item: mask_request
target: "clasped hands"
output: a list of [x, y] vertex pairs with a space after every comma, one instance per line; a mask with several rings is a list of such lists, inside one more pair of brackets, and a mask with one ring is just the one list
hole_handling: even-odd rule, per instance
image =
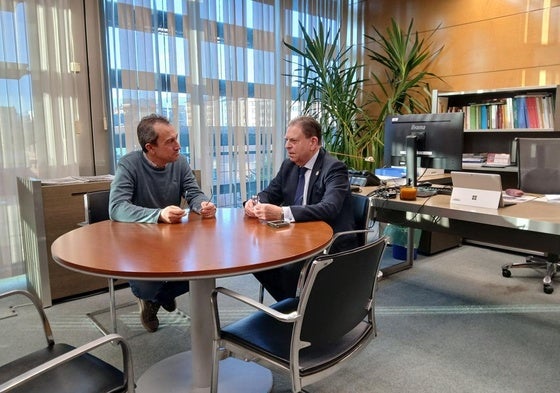
[[[177, 206], [173, 205], [172, 206], [168, 206], [161, 210], [160, 215], [160, 221], [167, 223], [179, 223], [183, 217], [187, 214], [187, 211]], [[215, 216], [216, 212], [216, 206], [212, 202], [208, 201], [201, 202], [201, 209], [199, 213], [202, 217], [207, 218], [211, 218]]]
[[249, 217], [257, 218], [261, 220], [269, 221], [274, 220], [280, 220], [283, 212], [282, 208], [276, 205], [265, 203], [256, 203], [251, 199], [246, 202], [244, 208], [245, 214]]

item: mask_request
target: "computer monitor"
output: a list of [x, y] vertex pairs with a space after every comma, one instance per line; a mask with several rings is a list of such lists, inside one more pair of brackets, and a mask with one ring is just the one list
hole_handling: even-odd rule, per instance
[[451, 113], [423, 114], [406, 114], [390, 115], [386, 117], [384, 135], [384, 167], [405, 165], [407, 170], [407, 183], [417, 186], [417, 167], [451, 170], [461, 170], [462, 166], [464, 115], [461, 111]]

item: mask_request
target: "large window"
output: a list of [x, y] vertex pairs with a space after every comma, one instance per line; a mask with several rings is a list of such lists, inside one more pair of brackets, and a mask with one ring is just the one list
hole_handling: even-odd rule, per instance
[[[202, 170], [204, 191], [209, 192], [212, 187], [219, 206], [237, 206], [248, 196], [263, 188], [275, 173], [284, 157], [283, 138], [286, 122], [298, 112], [292, 97], [294, 85], [283, 75], [290, 73], [284, 41], [299, 43], [299, 20], [311, 29], [320, 19], [332, 26], [362, 27], [352, 21], [362, 0], [101, 0], [102, 16], [101, 34], [106, 59], [105, 80], [109, 115], [105, 124], [110, 130], [114, 163], [127, 152], [137, 148], [135, 128], [141, 117], [155, 111], [169, 117], [179, 132], [183, 152], [193, 167]], [[93, 34], [97, 40], [97, 12], [91, 17], [92, 0], [0, 0], [0, 223], [0, 278], [22, 274], [23, 251], [16, 183], [16, 177], [53, 178], [106, 173], [104, 168], [110, 168], [103, 153], [105, 133], [102, 107], [103, 94], [94, 94], [100, 83], [87, 73], [97, 69], [87, 62], [96, 56], [99, 45], [89, 39]]]
[[83, 27], [78, 16], [84, 13], [80, 3], [69, 0], [0, 0], [0, 224], [0, 278], [20, 275], [23, 271], [23, 250], [21, 242], [21, 225], [19, 212], [16, 177], [33, 177], [43, 179], [79, 175], [80, 142], [91, 142], [91, 137], [87, 136], [89, 112], [88, 96], [80, 93], [89, 90], [84, 85], [84, 77], [77, 70], [80, 64], [84, 64], [81, 48], [85, 47], [83, 34], [74, 34], [75, 23]]
[[135, 128], [141, 117], [153, 112], [167, 115], [178, 131], [183, 152], [193, 168], [202, 169], [204, 191], [212, 187], [219, 206], [237, 206], [250, 195], [263, 188], [275, 173], [284, 157], [283, 135], [286, 122], [298, 112], [293, 103], [293, 87], [284, 75], [294, 71], [287, 69], [285, 40], [296, 43], [300, 34], [298, 20], [312, 27], [321, 19], [337, 29], [341, 22], [338, 15], [348, 15], [346, 2], [324, 0], [318, 1], [232, 0], [200, 1], [157, 1], [105, 0], [106, 40], [111, 98], [112, 124], [115, 161], [131, 150], [138, 149]]

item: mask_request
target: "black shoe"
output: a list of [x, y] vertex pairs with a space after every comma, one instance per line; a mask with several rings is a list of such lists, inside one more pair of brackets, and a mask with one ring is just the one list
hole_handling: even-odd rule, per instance
[[141, 322], [145, 329], [149, 332], [156, 332], [159, 326], [159, 321], [157, 317], [157, 313], [160, 307], [158, 303], [140, 299], [138, 299], [140, 308], [140, 316]]
[[162, 308], [167, 311], [170, 312], [176, 311], [177, 307], [176, 301], [177, 300], [173, 299], [171, 301], [164, 303], [161, 304]]

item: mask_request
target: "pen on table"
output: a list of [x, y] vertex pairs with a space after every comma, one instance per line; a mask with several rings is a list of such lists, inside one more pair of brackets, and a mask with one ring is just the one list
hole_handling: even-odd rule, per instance
[[[212, 200], [214, 196], [214, 191], [212, 187], [211, 189], [211, 193], [209, 198], [208, 201], [205, 201], [203, 203], [205, 202], [206, 203], [205, 207], [206, 206], [210, 203], [213, 203]], [[202, 208], [202, 205], [201, 206]]]

